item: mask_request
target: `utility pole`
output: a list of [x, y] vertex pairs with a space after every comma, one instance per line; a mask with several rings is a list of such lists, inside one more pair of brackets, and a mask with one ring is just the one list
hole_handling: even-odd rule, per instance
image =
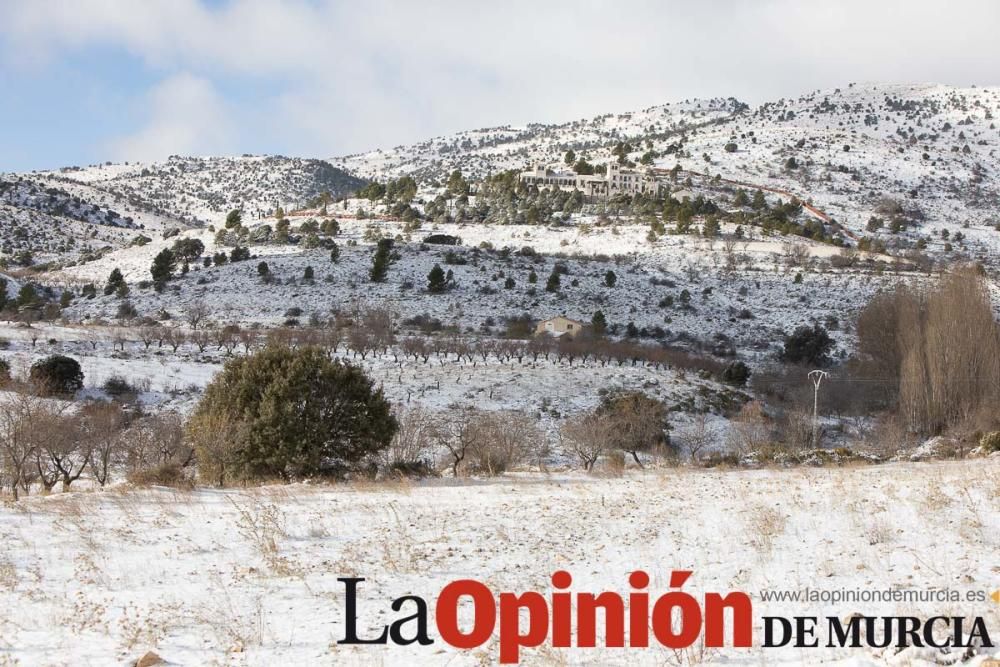
[[812, 443], [814, 448], [818, 447], [818, 391], [823, 380], [829, 375], [826, 371], [820, 370], [812, 370], [807, 374], [814, 386], [814, 407], [812, 435]]

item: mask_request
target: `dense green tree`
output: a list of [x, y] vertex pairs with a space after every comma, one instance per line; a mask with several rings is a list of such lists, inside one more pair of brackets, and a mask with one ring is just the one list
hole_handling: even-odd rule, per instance
[[721, 376], [722, 381], [735, 386], [745, 386], [751, 374], [749, 366], [741, 361], [733, 361], [726, 366], [723, 370]]
[[391, 260], [391, 250], [393, 243], [391, 239], [379, 239], [373, 259], [373, 264], [370, 273], [370, 280], [373, 282], [385, 282], [388, 270]]
[[399, 427], [387, 401], [360, 368], [330, 359], [326, 350], [311, 345], [296, 349], [272, 345], [250, 356], [231, 360], [207, 387], [187, 427], [195, 445], [199, 463], [217, 481], [279, 478], [288, 480], [335, 473], [374, 455], [388, 446]]
[[175, 241], [171, 249], [175, 257], [178, 262], [190, 262], [198, 260], [205, 251], [204, 243], [200, 240], [195, 238], [183, 238]]
[[229, 212], [225, 221], [225, 229], [232, 229], [241, 225], [242, 219], [242, 211], [238, 209], [234, 209]]
[[34, 284], [30, 283], [24, 283], [18, 291], [17, 306], [20, 309], [37, 307], [40, 303], [40, 297]]
[[552, 293], [556, 292], [560, 289], [561, 283], [559, 272], [554, 267], [547, 280], [545, 288], [546, 291]]
[[605, 316], [602, 311], [596, 311], [593, 315], [591, 321], [591, 326], [594, 334], [598, 336], [603, 336], [607, 330], [607, 322]]
[[84, 375], [78, 361], [70, 357], [62, 355], [52, 355], [34, 363], [31, 367], [29, 373], [29, 378], [39, 392], [47, 395], [64, 394], [72, 394], [83, 387]]
[[799, 327], [791, 334], [786, 337], [781, 358], [789, 363], [804, 364], [815, 366], [825, 366], [829, 361], [828, 355], [834, 344], [826, 329], [816, 323], [811, 327], [803, 325]]
[[447, 287], [447, 282], [444, 271], [439, 264], [435, 264], [430, 271], [428, 275], [428, 281], [427, 288], [430, 293], [441, 293], [445, 291]]
[[176, 258], [171, 250], [165, 248], [156, 255], [153, 262], [150, 270], [154, 284], [160, 288], [172, 277], [176, 267]]
[[607, 287], [611, 288], [615, 287], [617, 280], [617, 276], [613, 270], [608, 270], [605, 274], [604, 278], [604, 282]]
[[125, 280], [122, 273], [119, 268], [115, 267], [110, 273], [104, 289], [104, 294], [109, 295], [113, 294], [119, 289], [122, 284], [125, 284]]
[[451, 197], [457, 197], [466, 196], [470, 193], [470, 188], [469, 184], [460, 171], [456, 169], [451, 173], [446, 185], [446, 196]]

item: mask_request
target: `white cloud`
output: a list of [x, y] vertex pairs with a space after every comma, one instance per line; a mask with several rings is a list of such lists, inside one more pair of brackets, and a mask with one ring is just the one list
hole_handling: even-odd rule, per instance
[[134, 134], [114, 139], [109, 146], [114, 159], [146, 161], [164, 159], [172, 154], [224, 154], [233, 150], [233, 133], [229, 130], [226, 106], [209, 81], [183, 72], [164, 80], [153, 87], [144, 100], [144, 106], [147, 116], [144, 126]]
[[[1000, 21], [1000, 4], [990, 0], [883, 0], [831, 0], [820, 3], [797, 0], [612, 1], [606, 0], [482, 3], [448, 0], [427, 3], [392, 0], [365, 2], [246, 0], [210, 7], [196, 0], [43, 0], [0, 2], [0, 34], [6, 34], [7, 51], [38, 62], [93, 45], [120, 47], [164, 74], [187, 70], [206, 80], [237, 80], [243, 89], [258, 92], [250, 105], [230, 105], [242, 152], [259, 150], [252, 142], [264, 136], [280, 144], [282, 151], [319, 155], [352, 152], [485, 125], [563, 120], [693, 97], [732, 96], [753, 102], [842, 85], [850, 81], [936, 81], [958, 84], [1000, 84], [1000, 43], [993, 34]], [[198, 114], [171, 119], [159, 112], [156, 119], [186, 141], [169, 152], [187, 151], [194, 138], [211, 139], [210, 133], [182, 132], [181, 124], [203, 122]]]

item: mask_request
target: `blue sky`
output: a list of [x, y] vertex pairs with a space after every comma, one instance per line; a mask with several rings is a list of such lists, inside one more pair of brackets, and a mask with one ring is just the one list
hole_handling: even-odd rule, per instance
[[272, 153], [324, 157], [396, 145], [473, 127], [564, 120], [695, 97], [735, 96], [751, 103], [861, 81], [1000, 85], [1000, 42], [993, 33], [1000, 24], [1000, 3], [989, 0], [921, 1], [825, 0], [575, 1], [481, 3], [457, 0], [341, 2], [333, 0], [0, 0], [0, 171], [23, 171], [113, 160], [154, 160], [173, 154]]

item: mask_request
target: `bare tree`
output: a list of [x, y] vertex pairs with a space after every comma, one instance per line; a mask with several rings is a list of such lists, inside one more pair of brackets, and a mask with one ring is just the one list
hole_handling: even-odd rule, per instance
[[439, 429], [440, 417], [419, 406], [404, 407], [400, 406], [396, 412], [399, 427], [388, 447], [380, 453], [381, 463], [385, 469], [418, 469], [429, 468], [433, 445], [440, 440]]
[[81, 476], [89, 461], [91, 441], [83, 436], [81, 420], [71, 412], [69, 404], [48, 402], [42, 408], [41, 420], [34, 433], [37, 439], [36, 456], [36, 463], [39, 480], [46, 491], [50, 491], [56, 482], [61, 482], [61, 487], [64, 492], [69, 490], [71, 484]]
[[470, 426], [471, 441], [467, 453], [477, 471], [490, 475], [499, 475], [523, 463], [539, 449], [543, 438], [534, 420], [526, 414], [513, 411], [502, 412], [479, 412]]
[[591, 412], [575, 416], [565, 421], [560, 429], [560, 437], [567, 452], [579, 459], [585, 470], [589, 472], [602, 455], [606, 452], [612, 437], [613, 421], [606, 415]]
[[185, 320], [193, 329], [197, 330], [199, 326], [210, 314], [210, 307], [202, 300], [195, 300], [188, 304], [183, 313]]
[[9, 393], [0, 396], [0, 470], [5, 483], [11, 490], [13, 498], [17, 501], [21, 490], [27, 491], [29, 480], [33, 477], [30, 467], [37, 450], [37, 441], [35, 430], [43, 412], [44, 399], [22, 393]]
[[172, 352], [176, 353], [179, 347], [185, 343], [187, 339], [185, 332], [176, 328], [167, 328], [163, 336], [163, 339], [166, 344], [171, 347]]
[[137, 471], [150, 468], [167, 463], [174, 463], [181, 467], [189, 465], [194, 460], [194, 450], [185, 440], [182, 420], [178, 415], [171, 413], [163, 415], [147, 416], [132, 422], [125, 433], [126, 449], [126, 463], [130, 471]]
[[457, 477], [459, 467], [465, 460], [472, 443], [476, 430], [477, 412], [470, 409], [460, 411], [448, 419], [446, 427], [437, 431], [438, 443], [448, 450], [451, 461], [450, 466], [453, 477]]
[[872, 300], [859, 317], [857, 328], [863, 367], [882, 381], [890, 391], [898, 390], [900, 412], [909, 426], [920, 433], [935, 433], [983, 415], [996, 414], [995, 405], [1000, 399], [1000, 331], [994, 318], [988, 287], [976, 268], [961, 268], [945, 276], [934, 288], [922, 292], [902, 287]]
[[636, 464], [642, 467], [642, 463], [638, 456], [638, 452], [646, 452], [667, 443], [666, 430], [668, 426], [666, 405], [642, 392], [627, 392], [609, 397], [599, 409], [601, 413], [607, 416], [613, 424], [611, 445], [631, 455]]
[[111, 402], [90, 403], [80, 410], [82, 425], [83, 437], [87, 439], [89, 453], [88, 462], [91, 473], [99, 485], [103, 487], [110, 481], [112, 468], [122, 462], [124, 451], [123, 433], [128, 423], [128, 416], [119, 403]]
[[239, 326], [235, 324], [229, 324], [216, 331], [216, 343], [219, 349], [226, 349], [227, 356], [231, 356], [233, 352], [240, 343], [240, 337], [239, 339], [240, 330]]
[[257, 330], [246, 328], [248, 329], [240, 329], [237, 335], [240, 345], [243, 347], [245, 355], [249, 353], [257, 343]]
[[719, 441], [718, 429], [710, 421], [706, 413], [698, 413], [687, 426], [683, 428], [679, 434], [681, 441], [686, 447], [691, 460], [698, 460], [702, 451]]
[[148, 350], [152, 343], [160, 339], [159, 327], [145, 326], [139, 329], [139, 337], [146, 350]]
[[113, 329], [112, 336], [113, 349], [120, 348], [122, 352], [125, 350], [125, 346], [128, 340], [127, 330], [121, 327], [117, 327]]
[[200, 330], [196, 330], [190, 334], [189, 338], [195, 345], [198, 349], [199, 352], [204, 352], [212, 342], [212, 337], [210, 331]]
[[746, 454], [759, 448], [769, 443], [771, 432], [767, 416], [763, 409], [763, 405], [758, 401], [752, 401], [745, 404], [741, 409], [739, 413], [731, 422], [729, 441], [730, 448], [741, 454]]

